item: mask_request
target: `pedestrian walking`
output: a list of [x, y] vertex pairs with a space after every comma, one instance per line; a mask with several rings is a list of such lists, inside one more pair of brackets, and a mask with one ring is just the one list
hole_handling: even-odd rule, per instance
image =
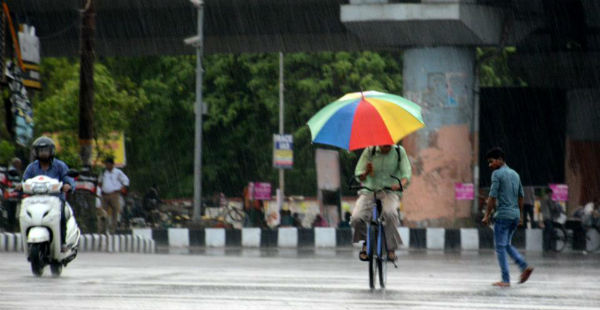
[[534, 218], [534, 214], [535, 194], [535, 190], [533, 186], [524, 186], [524, 219], [523, 224], [525, 228], [528, 228], [528, 222], [531, 228], [537, 228], [537, 224]]
[[487, 209], [482, 222], [486, 225], [490, 223], [492, 211], [495, 209], [493, 217], [494, 221], [494, 239], [497, 258], [501, 271], [502, 281], [493, 283], [494, 286], [505, 287], [510, 287], [510, 281], [509, 267], [506, 255], [507, 253], [521, 269], [520, 283], [527, 281], [533, 270], [517, 250], [511, 244], [512, 238], [518, 226], [522, 224], [523, 212], [523, 200], [524, 194], [519, 175], [505, 163], [505, 155], [501, 148], [497, 147], [488, 151], [486, 158], [489, 166], [493, 171], [491, 178], [492, 182], [487, 203]]
[[553, 192], [551, 188], [546, 188], [541, 203], [540, 212], [542, 213], [543, 237], [543, 251], [551, 251], [556, 249], [556, 241], [553, 237], [554, 225], [554, 213], [556, 208], [555, 203], [552, 199]]
[[115, 233], [121, 208], [121, 194], [126, 193], [129, 185], [129, 178], [119, 169], [114, 167], [114, 160], [112, 157], [108, 157], [104, 162], [106, 168], [102, 174], [99, 182], [102, 192], [102, 208], [106, 211], [109, 223], [108, 224], [108, 229], [111, 233]]

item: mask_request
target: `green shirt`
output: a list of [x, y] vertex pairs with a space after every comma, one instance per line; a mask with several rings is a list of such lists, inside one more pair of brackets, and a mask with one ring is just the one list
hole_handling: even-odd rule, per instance
[[497, 199], [496, 211], [494, 215], [494, 219], [507, 219], [511, 220], [520, 218], [520, 209], [518, 203], [518, 198], [524, 196], [523, 188], [518, 173], [505, 164], [493, 172], [491, 177], [492, 181], [489, 196]]
[[[390, 176], [391, 174], [400, 179], [406, 178], [409, 182], [411, 177], [411, 167], [405, 149], [401, 146], [395, 146], [386, 154], [381, 153], [380, 147], [376, 147], [375, 154], [371, 155], [372, 151], [371, 147], [364, 149], [358, 162], [355, 169], [355, 176], [359, 176], [366, 172], [367, 163], [372, 161], [374, 176], [368, 175], [362, 183], [364, 186], [375, 190], [379, 190], [385, 187], [390, 187], [394, 184], [398, 184], [398, 181]], [[398, 147], [401, 159], [398, 158], [398, 152], [393, 148]]]

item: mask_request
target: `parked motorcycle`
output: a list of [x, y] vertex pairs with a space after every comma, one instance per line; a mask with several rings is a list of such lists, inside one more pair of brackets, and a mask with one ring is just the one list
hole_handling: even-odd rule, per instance
[[[27, 197], [22, 200], [20, 216], [20, 224], [23, 243], [28, 260], [31, 264], [32, 273], [36, 276], [42, 276], [45, 266], [50, 265], [50, 269], [53, 276], [60, 276], [63, 267], [73, 260], [77, 254], [80, 232], [72, 210], [68, 203], [62, 201], [59, 197], [63, 183], [55, 179], [45, 176], [37, 176], [25, 181], [22, 185], [22, 191]], [[64, 208], [66, 223], [66, 234], [65, 238], [66, 248], [61, 248], [60, 235], [61, 208]]]

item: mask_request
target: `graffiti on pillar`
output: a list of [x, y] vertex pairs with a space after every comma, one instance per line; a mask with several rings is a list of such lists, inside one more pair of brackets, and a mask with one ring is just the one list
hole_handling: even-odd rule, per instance
[[423, 98], [426, 104], [432, 107], [458, 107], [462, 102], [463, 104], [467, 101], [468, 95], [466, 92], [466, 74], [458, 72], [443, 73], [441, 72], [436, 72], [434, 73], [429, 73], [427, 77], [427, 90]]

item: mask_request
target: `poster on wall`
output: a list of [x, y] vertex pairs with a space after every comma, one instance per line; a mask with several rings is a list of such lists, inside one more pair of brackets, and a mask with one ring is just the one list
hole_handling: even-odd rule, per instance
[[552, 196], [552, 200], [555, 201], [561, 202], [568, 201], [568, 185], [566, 184], [549, 184], [550, 189], [551, 188], [553, 192]]
[[474, 198], [474, 188], [473, 183], [455, 183], [455, 199], [458, 200], [473, 200]]

